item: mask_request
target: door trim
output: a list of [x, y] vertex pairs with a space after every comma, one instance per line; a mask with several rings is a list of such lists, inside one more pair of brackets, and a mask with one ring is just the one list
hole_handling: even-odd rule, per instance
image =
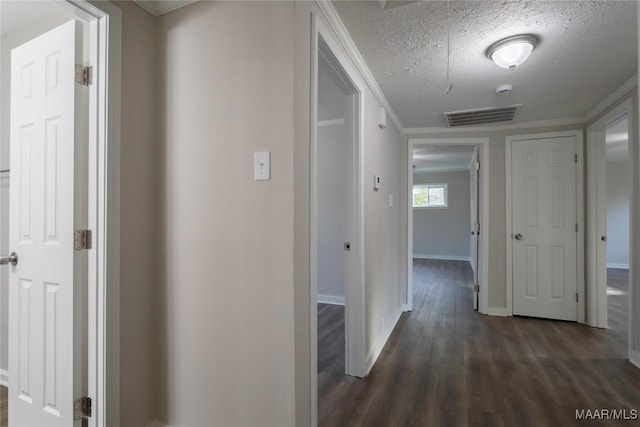
[[[407, 161], [407, 249], [407, 282], [406, 286], [407, 302], [403, 307], [403, 311], [412, 311], [413, 307], [413, 208], [412, 204], [413, 170], [413, 150], [415, 145], [474, 145], [481, 148], [481, 164], [479, 178], [481, 183], [480, 190], [482, 194], [480, 212], [480, 235], [489, 236], [489, 217], [490, 213], [489, 204], [490, 187], [489, 182], [489, 137], [481, 138], [424, 138], [408, 140]], [[489, 261], [489, 238], [480, 238], [480, 255], [481, 277], [479, 313], [492, 314], [493, 310], [488, 305]]]
[[119, 365], [120, 353], [119, 332], [120, 328], [119, 307], [120, 275], [119, 271], [120, 243], [120, 148], [121, 44], [122, 12], [118, 7], [108, 2], [97, 0], [65, 0], [64, 7], [79, 18], [89, 22], [90, 34], [89, 56], [93, 71], [93, 84], [89, 87], [88, 196], [88, 226], [93, 232], [93, 247], [88, 253], [88, 394], [94, 403], [93, 414], [88, 420], [89, 427], [103, 427], [120, 424], [120, 372]]
[[[604, 156], [605, 132], [607, 127], [625, 118], [629, 119], [629, 129], [631, 129], [632, 100], [629, 98], [593, 123], [587, 129], [587, 170], [591, 173], [587, 173], [587, 192], [588, 212], [592, 213], [588, 218], [587, 243], [588, 252], [587, 293], [589, 303], [587, 316], [588, 324], [595, 327], [608, 328], [607, 286], [606, 279], [606, 245], [602, 245], [598, 238], [599, 235], [606, 235], [606, 225], [599, 214], [604, 208], [606, 212], [606, 200], [601, 197], [606, 195], [606, 180], [602, 180], [597, 172], [602, 169], [603, 162], [606, 171], [606, 160]], [[629, 264], [630, 274], [633, 264], [633, 248], [632, 239], [630, 239], [629, 256], [630, 260]], [[629, 170], [631, 178], [633, 170], [633, 156], [629, 155]], [[632, 236], [633, 218], [630, 214], [630, 233]], [[632, 149], [631, 138], [629, 138], [629, 149]], [[631, 202], [629, 210], [633, 209]]]
[[324, 41], [337, 61], [335, 67], [340, 68], [355, 91], [353, 98], [353, 190], [356, 195], [352, 211], [353, 215], [349, 232], [352, 237], [351, 261], [348, 263], [349, 277], [345, 284], [345, 370], [348, 375], [363, 377], [367, 374], [365, 341], [366, 335], [364, 282], [365, 278], [364, 213], [364, 131], [363, 108], [365, 104], [365, 84], [352, 64], [340, 48], [339, 42], [317, 14], [313, 12], [311, 22], [311, 78], [310, 115], [310, 169], [309, 174], [310, 230], [309, 248], [310, 254], [310, 283], [309, 304], [310, 320], [309, 324], [310, 348], [310, 399], [311, 425], [317, 425], [317, 270], [317, 219], [316, 215], [317, 197], [317, 109], [318, 55], [320, 47], [320, 38]]
[[513, 248], [511, 235], [512, 231], [512, 183], [511, 176], [512, 162], [511, 155], [513, 142], [521, 140], [569, 137], [576, 136], [576, 147], [578, 159], [576, 169], [576, 219], [578, 226], [576, 245], [576, 274], [578, 298], [577, 311], [577, 323], [585, 323], [585, 275], [584, 271], [585, 257], [585, 245], [584, 204], [584, 154], [583, 133], [582, 129], [573, 131], [554, 132], [509, 136], [505, 137], [505, 172], [506, 194], [506, 270], [507, 314], [513, 316]]

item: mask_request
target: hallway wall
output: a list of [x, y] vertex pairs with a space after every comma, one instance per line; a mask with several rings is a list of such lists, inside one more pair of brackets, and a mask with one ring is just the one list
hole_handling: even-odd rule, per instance
[[[158, 296], [158, 420], [167, 425], [294, 426], [294, 391], [293, 236], [293, 22], [294, 2], [218, 2], [202, 1], [158, 17], [159, 113], [157, 119], [161, 161], [161, 194], [160, 227], [165, 234], [157, 267], [162, 272], [155, 289]], [[271, 151], [271, 181], [253, 181], [253, 152]]]

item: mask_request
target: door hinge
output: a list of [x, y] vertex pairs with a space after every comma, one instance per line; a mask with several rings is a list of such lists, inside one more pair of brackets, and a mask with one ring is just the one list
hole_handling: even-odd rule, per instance
[[77, 420], [89, 418], [92, 416], [92, 403], [91, 398], [85, 396], [78, 399], [74, 401], [74, 419]]
[[580, 294], [576, 293], [576, 302], [579, 302], [579, 295]]
[[574, 155], [574, 163], [578, 163], [578, 155], [576, 152]]
[[475, 293], [479, 293], [480, 289], [480, 288], [479, 284], [474, 284], [473, 289]]
[[577, 223], [575, 223], [575, 232], [578, 233], [579, 231], [579, 224]]
[[480, 170], [481, 166], [480, 162], [476, 162], [474, 166], [475, 166], [475, 170]]
[[92, 66], [84, 66], [80, 64], [76, 64], [75, 70], [75, 74], [76, 82], [81, 85], [88, 86], [92, 84]]
[[74, 250], [87, 250], [92, 248], [92, 235], [91, 230], [76, 230], [74, 233]]
[[474, 223], [473, 227], [473, 231], [479, 234], [480, 228], [480, 224], [478, 223]]

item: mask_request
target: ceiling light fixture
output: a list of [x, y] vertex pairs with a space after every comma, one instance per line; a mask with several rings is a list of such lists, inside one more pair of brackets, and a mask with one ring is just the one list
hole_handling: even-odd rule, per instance
[[486, 50], [486, 55], [496, 63], [500, 67], [512, 70], [526, 61], [539, 42], [539, 37], [531, 34], [524, 34], [505, 38], [494, 43]]

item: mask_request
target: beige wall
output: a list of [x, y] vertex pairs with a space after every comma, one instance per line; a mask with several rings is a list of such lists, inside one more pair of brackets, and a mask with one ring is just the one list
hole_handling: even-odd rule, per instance
[[158, 187], [156, 178], [159, 146], [155, 131], [156, 77], [156, 19], [134, 3], [118, 1], [116, 5], [122, 10], [122, 80], [120, 225], [121, 229], [120, 260], [120, 425], [124, 427], [144, 426], [154, 420], [156, 413], [156, 355], [154, 343], [154, 295], [157, 288], [158, 246], [157, 198]]
[[[177, 426], [294, 426], [293, 223], [293, 2], [216, 2], [202, 1], [158, 18], [160, 112], [158, 118], [162, 172], [162, 221], [160, 227], [165, 236], [163, 252], [154, 266], [164, 274], [157, 284], [160, 374], [158, 412], [161, 423]], [[253, 181], [253, 152], [271, 151], [271, 181]]]
[[[407, 158], [408, 139], [433, 138], [489, 138], [489, 194], [490, 198], [489, 207], [489, 230], [485, 231], [484, 236], [489, 236], [489, 259], [488, 308], [493, 309], [506, 309], [506, 187], [505, 140], [506, 136], [583, 129], [585, 125], [576, 125], [572, 126], [562, 126], [493, 132], [454, 132], [434, 133], [418, 135], [403, 135], [403, 159]], [[402, 205], [404, 209], [403, 216], [403, 239], [406, 244], [407, 226], [406, 215], [408, 203], [406, 170], [408, 162], [403, 160], [403, 185]]]

